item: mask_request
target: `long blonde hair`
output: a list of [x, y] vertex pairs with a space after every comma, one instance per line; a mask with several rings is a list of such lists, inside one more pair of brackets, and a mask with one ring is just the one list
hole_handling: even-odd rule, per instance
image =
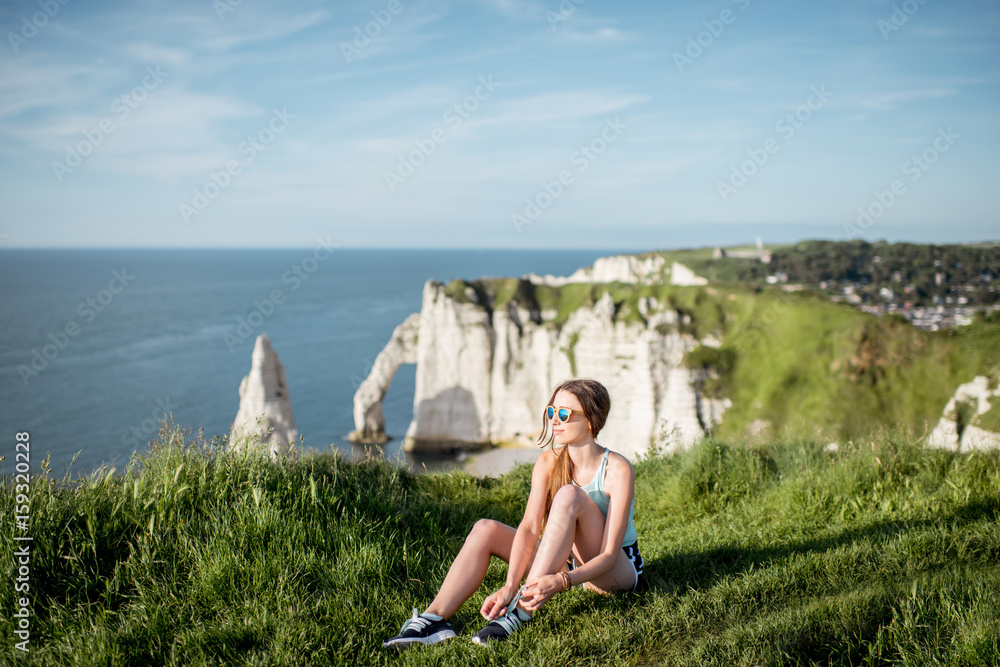
[[[584, 416], [590, 426], [592, 436], [596, 437], [605, 424], [611, 405], [610, 395], [605, 387], [598, 381], [586, 377], [564, 381], [555, 388], [547, 404], [552, 405], [558, 391], [564, 390], [574, 395], [580, 402]], [[569, 446], [562, 446], [549, 476], [546, 495], [545, 508], [542, 524], [543, 531], [551, 508], [552, 501], [557, 491], [563, 486], [572, 483], [574, 466], [569, 454]], [[551, 429], [551, 422], [543, 412], [542, 421], [542, 430], [535, 444], [540, 447], [551, 446], [554, 451], [554, 434]]]

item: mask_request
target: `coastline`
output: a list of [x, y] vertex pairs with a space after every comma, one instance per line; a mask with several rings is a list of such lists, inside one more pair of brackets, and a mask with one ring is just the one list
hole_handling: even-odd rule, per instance
[[543, 450], [535, 447], [498, 447], [472, 454], [463, 462], [462, 469], [472, 475], [480, 477], [497, 477], [505, 474], [521, 463], [534, 463]]

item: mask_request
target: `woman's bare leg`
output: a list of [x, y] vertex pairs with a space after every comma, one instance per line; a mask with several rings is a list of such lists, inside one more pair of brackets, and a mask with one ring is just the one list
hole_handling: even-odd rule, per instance
[[479, 587], [485, 578], [490, 562], [491, 556], [497, 556], [506, 562], [510, 562], [510, 555], [516, 530], [508, 525], [492, 520], [482, 519], [475, 524], [467, 537], [464, 545], [454, 560], [436, 597], [427, 608], [427, 612], [450, 618], [455, 612]]
[[[590, 497], [578, 487], [567, 485], [559, 490], [553, 500], [543, 537], [535, 558], [527, 576], [528, 580], [565, 569], [565, 564], [571, 553], [575, 555], [580, 566], [600, 554], [606, 520], [603, 514]], [[588, 588], [597, 592], [606, 592], [631, 589], [635, 583], [635, 571], [624, 552], [619, 548], [617, 561], [610, 570], [587, 584]]]

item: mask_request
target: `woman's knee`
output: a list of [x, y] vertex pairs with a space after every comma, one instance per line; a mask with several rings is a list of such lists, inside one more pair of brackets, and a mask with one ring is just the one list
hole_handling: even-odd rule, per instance
[[502, 535], [503, 529], [507, 527], [500, 522], [488, 519], [479, 519], [473, 526], [466, 539], [466, 544], [470, 543], [483, 546], [492, 547], [497, 540]]
[[551, 511], [557, 511], [561, 514], [577, 515], [586, 509], [588, 503], [593, 505], [593, 500], [581, 489], [574, 485], [568, 484], [561, 487], [554, 496], [552, 502]]

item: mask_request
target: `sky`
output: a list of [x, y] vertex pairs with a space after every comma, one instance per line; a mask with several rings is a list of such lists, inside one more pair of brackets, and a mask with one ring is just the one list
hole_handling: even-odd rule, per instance
[[1000, 6], [996, 2], [924, 0], [815, 3], [742, 0], [679, 3], [579, 0], [377, 0], [335, 2], [242, 0], [131, 2], [39, 0], [0, 3], [0, 247], [308, 247], [321, 238], [344, 247], [574, 248], [649, 249], [814, 238], [968, 243], [1000, 237], [996, 157], [1000, 151]]

